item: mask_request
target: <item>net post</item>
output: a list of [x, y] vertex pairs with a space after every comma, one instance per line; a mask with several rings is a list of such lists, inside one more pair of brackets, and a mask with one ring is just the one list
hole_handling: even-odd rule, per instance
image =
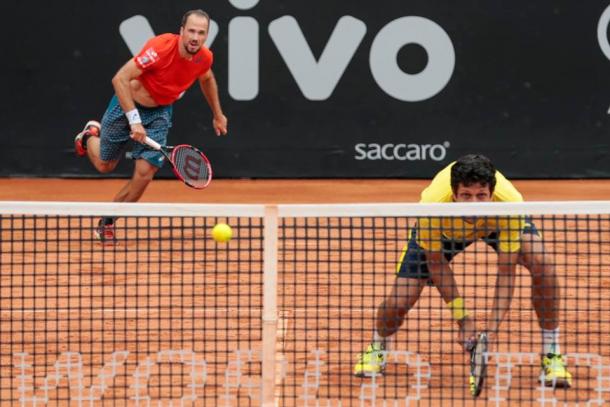
[[276, 350], [278, 314], [277, 309], [277, 294], [278, 236], [278, 210], [277, 206], [266, 206], [264, 218], [264, 261], [263, 265], [264, 269], [263, 273], [264, 281], [263, 289], [262, 342], [262, 407], [275, 407], [276, 403], [275, 398], [276, 374]]

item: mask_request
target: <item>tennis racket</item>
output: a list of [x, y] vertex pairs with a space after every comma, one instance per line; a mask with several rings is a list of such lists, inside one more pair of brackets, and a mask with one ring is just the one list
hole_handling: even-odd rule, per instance
[[488, 338], [487, 333], [484, 332], [479, 335], [476, 344], [470, 353], [470, 370], [469, 385], [471, 394], [474, 398], [478, 397], [482, 390], [486, 374], [487, 364], [486, 355], [488, 348]]
[[162, 153], [168, 160], [171, 163], [173, 171], [177, 178], [182, 181], [188, 186], [197, 189], [202, 189], [208, 186], [212, 178], [212, 170], [210, 162], [204, 154], [196, 148], [192, 146], [184, 144], [173, 146], [163, 146], [146, 136], [144, 143], [148, 146], [153, 149]]

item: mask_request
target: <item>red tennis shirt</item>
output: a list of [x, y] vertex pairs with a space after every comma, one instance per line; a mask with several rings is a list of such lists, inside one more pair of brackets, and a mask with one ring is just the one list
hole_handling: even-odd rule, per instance
[[209, 70], [213, 61], [213, 53], [204, 46], [189, 60], [181, 57], [179, 53], [179, 35], [169, 33], [154, 37], [147, 42], [140, 53], [134, 57], [135, 63], [143, 72], [138, 79], [158, 105], [169, 105], [178, 99], [192, 84], [197, 78]]

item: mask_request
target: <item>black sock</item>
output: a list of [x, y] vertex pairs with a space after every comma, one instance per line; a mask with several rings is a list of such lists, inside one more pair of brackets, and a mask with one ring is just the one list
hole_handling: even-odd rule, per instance
[[87, 150], [87, 141], [90, 136], [91, 138], [91, 134], [87, 131], [83, 133], [82, 142], [82, 144], [81, 144], [84, 150]]

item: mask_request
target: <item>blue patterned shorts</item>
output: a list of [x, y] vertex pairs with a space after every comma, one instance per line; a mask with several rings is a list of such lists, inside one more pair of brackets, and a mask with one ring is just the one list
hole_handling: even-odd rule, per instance
[[[160, 153], [150, 149], [144, 145], [133, 141], [130, 137], [130, 127], [116, 96], [115, 94], [111, 100], [101, 122], [100, 149], [100, 158], [105, 161], [111, 161], [119, 159], [130, 143], [133, 144], [131, 153], [132, 159], [146, 159], [150, 164], [159, 168], [163, 166], [164, 162], [164, 156]], [[166, 145], [169, 129], [172, 125], [172, 105], [152, 108], [137, 106], [148, 137], [156, 141], [162, 145]]]

